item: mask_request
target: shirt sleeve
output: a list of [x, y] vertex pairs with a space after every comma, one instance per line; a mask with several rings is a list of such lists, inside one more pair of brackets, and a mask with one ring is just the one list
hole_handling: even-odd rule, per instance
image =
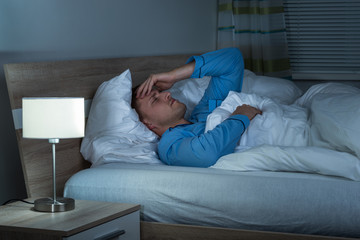
[[211, 52], [198, 56], [194, 56], [189, 59], [188, 62], [195, 61], [195, 68], [191, 78], [201, 78], [205, 76], [211, 76], [211, 80], [202, 98], [191, 114], [190, 121], [194, 122], [201, 121], [206, 121], [207, 115], [211, 112], [209, 109], [209, 101], [214, 100], [221, 101], [225, 99], [230, 91], [240, 92], [242, 88], [244, 69], [243, 59], [240, 51], [236, 48], [226, 48]]
[[[215, 164], [218, 159], [222, 156], [233, 152], [241, 136], [249, 124], [250, 122], [247, 116], [240, 115], [234, 115], [224, 121], [212, 130], [202, 134], [198, 135], [193, 134], [191, 131], [184, 133], [174, 134], [175, 139], [160, 139], [165, 141], [165, 145], [159, 144], [159, 151], [160, 159], [165, 163], [169, 165], [199, 167], [209, 167]], [[172, 131], [182, 131], [181, 128], [177, 129], [176, 128]], [[173, 143], [168, 145], [169, 141]]]

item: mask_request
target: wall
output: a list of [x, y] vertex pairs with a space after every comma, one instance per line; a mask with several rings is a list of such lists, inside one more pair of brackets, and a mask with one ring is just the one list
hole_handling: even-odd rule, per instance
[[[125, 56], [158, 55], [186, 53], [197, 53], [215, 50], [216, 46], [216, 0], [115, 0], [0, 0], [0, 65], [16, 62], [80, 59], [118, 57]], [[0, 124], [1, 128], [0, 143], [0, 204], [11, 198], [24, 198], [26, 195], [15, 135], [3, 68], [0, 67], [0, 105], [1, 113]]]

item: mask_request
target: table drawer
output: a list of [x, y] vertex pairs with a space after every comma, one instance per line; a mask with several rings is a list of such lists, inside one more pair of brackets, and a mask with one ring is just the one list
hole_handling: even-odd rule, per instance
[[63, 238], [65, 240], [114, 240], [140, 240], [140, 219], [139, 210], [130, 214], [123, 216], [119, 218], [105, 223], [87, 230], [71, 236]]

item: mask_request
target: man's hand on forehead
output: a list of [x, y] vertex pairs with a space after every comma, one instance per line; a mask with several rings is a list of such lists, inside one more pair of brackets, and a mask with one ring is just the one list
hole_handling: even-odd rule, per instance
[[192, 74], [194, 70], [195, 66], [195, 62], [191, 62], [181, 67], [175, 69], [168, 72], [159, 73], [150, 75], [149, 78], [147, 78], [145, 82], [140, 85], [137, 91], [136, 97], [138, 98], [142, 98], [147, 95], [152, 91], [153, 87], [156, 87], [158, 91], [163, 91], [169, 89], [178, 81], [180, 81], [190, 77]]
[[138, 98], [142, 98], [147, 95], [149, 95], [152, 90], [156, 90], [161, 91], [166, 90], [172, 87], [174, 83], [173, 77], [171, 73], [160, 73], [158, 74], [153, 74], [143, 83], [138, 88], [136, 97]]

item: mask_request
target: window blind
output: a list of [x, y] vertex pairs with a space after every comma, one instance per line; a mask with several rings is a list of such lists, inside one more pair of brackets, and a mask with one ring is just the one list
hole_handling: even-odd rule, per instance
[[285, 19], [290, 62], [294, 79], [338, 80], [360, 80], [360, 0], [284, 0]]

